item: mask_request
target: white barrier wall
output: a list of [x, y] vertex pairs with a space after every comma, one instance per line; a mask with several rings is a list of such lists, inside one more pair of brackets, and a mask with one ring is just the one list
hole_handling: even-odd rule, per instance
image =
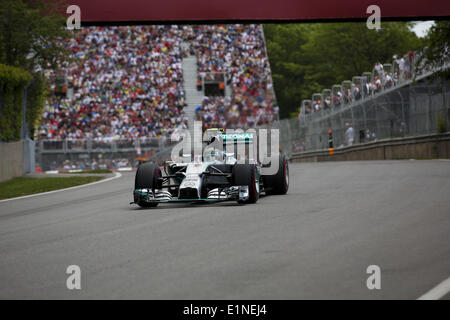
[[10, 179], [16, 176], [22, 176], [24, 173], [24, 168], [23, 141], [18, 141], [16, 142], [0, 142], [0, 182]]

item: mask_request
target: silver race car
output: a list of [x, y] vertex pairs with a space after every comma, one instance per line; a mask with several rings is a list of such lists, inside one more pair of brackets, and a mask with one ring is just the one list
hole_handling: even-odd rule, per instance
[[[209, 147], [208, 152], [203, 152], [203, 156], [192, 159], [189, 153], [189, 162], [178, 162], [169, 161], [165, 163], [163, 170], [155, 163], [147, 162], [139, 166], [135, 176], [134, 203], [142, 207], [156, 207], [159, 203], [174, 202], [207, 202], [236, 201], [243, 204], [250, 203], [256, 203], [261, 194], [286, 194], [289, 187], [289, 174], [288, 161], [284, 155], [279, 154], [278, 169], [275, 174], [269, 175], [262, 174], [263, 166], [257, 158], [256, 146], [252, 133], [239, 133], [229, 134], [220, 129], [211, 129], [206, 132], [203, 141], [205, 150]], [[232, 144], [235, 151], [240, 143], [249, 150], [254, 149], [243, 161], [238, 161], [236, 156], [237, 152], [228, 152], [227, 144]]]

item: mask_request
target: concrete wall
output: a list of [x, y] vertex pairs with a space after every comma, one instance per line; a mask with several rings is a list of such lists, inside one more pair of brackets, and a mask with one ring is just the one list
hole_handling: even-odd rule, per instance
[[429, 135], [418, 137], [402, 138], [380, 141], [348, 147], [342, 149], [334, 150], [331, 155], [329, 150], [324, 150], [313, 152], [308, 152], [293, 154], [291, 158], [292, 162], [310, 162], [333, 161], [380, 160], [413, 159], [450, 159], [450, 133], [444, 134]]
[[20, 176], [24, 174], [23, 152], [23, 141], [17, 141], [8, 143], [4, 142], [0, 142], [0, 181], [4, 181], [16, 176]]

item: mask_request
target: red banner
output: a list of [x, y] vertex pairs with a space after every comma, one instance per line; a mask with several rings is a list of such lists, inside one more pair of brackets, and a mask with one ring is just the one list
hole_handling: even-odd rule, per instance
[[368, 18], [369, 14], [365, 12], [370, 5], [378, 5], [381, 10], [381, 18], [409, 18], [446, 17], [450, 16], [450, 1], [446, 0], [344, 0], [340, 1], [332, 0], [279, 0], [275, 1], [267, 0], [164, 0], [160, 1], [154, 0], [67, 0], [68, 5], [78, 5], [81, 10], [81, 21], [86, 23], [105, 22], [159, 22], [182, 21], [218, 21], [225, 20], [229, 21], [248, 20], [294, 20], [298, 21], [311, 20]]

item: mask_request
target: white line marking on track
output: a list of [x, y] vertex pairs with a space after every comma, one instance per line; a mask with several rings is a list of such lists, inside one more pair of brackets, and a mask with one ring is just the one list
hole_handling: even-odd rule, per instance
[[3, 202], [17, 200], [34, 197], [44, 195], [55, 193], [63, 191], [71, 190], [89, 186], [109, 181], [119, 178], [123, 175], [119, 172], [115, 172], [113, 177], [108, 178], [97, 181], [90, 183], [76, 186], [67, 188], [50, 191], [41, 193], [34, 194], [18, 197], [1, 200], [0, 199], [0, 203]]
[[438, 300], [450, 292], [450, 278], [448, 278], [442, 282], [420, 297], [416, 300]]
[[131, 167], [121, 167], [123, 168], [118, 168], [118, 171], [131, 171], [134, 169]]

